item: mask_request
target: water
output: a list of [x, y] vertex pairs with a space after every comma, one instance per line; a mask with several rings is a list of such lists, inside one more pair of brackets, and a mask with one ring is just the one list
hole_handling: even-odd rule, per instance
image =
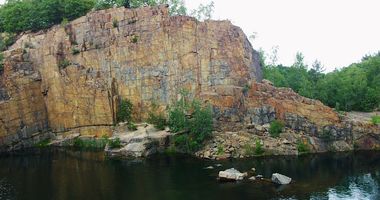
[[[380, 152], [371, 152], [310, 155], [298, 157], [277, 157], [227, 161], [207, 161], [180, 155], [174, 156], [160, 155], [139, 161], [131, 161], [109, 160], [105, 159], [102, 153], [93, 153], [52, 150], [17, 155], [0, 157], [0, 200], [7, 199], [34, 199], [39, 200], [50, 199], [89, 199], [93, 200], [100, 199], [156, 200], [154, 199], [171, 200], [205, 199], [210, 200], [265, 199], [338, 199], [380, 199]], [[290, 176], [295, 180], [293, 184], [285, 186], [277, 186], [267, 182], [254, 182], [244, 181], [236, 183], [221, 183], [216, 180], [217, 172], [233, 166], [240, 171], [247, 171], [253, 167], [265, 177], [270, 177], [272, 173], [277, 172]], [[223, 166], [211, 170], [204, 169], [205, 167], [221, 163]]]

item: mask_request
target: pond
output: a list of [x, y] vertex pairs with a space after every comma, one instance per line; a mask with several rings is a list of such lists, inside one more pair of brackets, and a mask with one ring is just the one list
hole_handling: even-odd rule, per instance
[[[380, 152], [335, 153], [307, 155], [296, 157], [275, 157], [255, 158], [239, 160], [213, 161], [198, 159], [184, 155], [158, 155], [142, 160], [111, 160], [104, 158], [103, 153], [81, 152], [53, 149], [37, 150], [11, 155], [4, 155], [0, 157], [0, 200], [7, 199], [31, 199], [35, 200], [68, 199], [94, 199], [179, 200], [201, 199], [214, 200], [261, 199], [380, 199]], [[249, 171], [252, 167], [256, 168], [257, 174], [261, 174], [265, 177], [270, 178], [271, 174], [277, 172], [288, 176], [295, 180], [291, 185], [280, 186], [264, 181], [247, 181], [222, 183], [216, 180], [218, 171], [226, 169], [232, 167], [242, 171]], [[214, 166], [214, 169], [204, 169], [209, 166]], [[219, 163], [222, 167], [216, 167]]]

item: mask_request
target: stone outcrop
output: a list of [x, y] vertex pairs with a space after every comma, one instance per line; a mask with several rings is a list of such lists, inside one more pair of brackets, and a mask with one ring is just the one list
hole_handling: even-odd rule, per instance
[[163, 152], [168, 146], [169, 148], [171, 134], [167, 131], [163, 130], [162, 131], [155, 129], [152, 125], [144, 124], [138, 125], [136, 131], [129, 131], [125, 123], [125, 125], [118, 126], [114, 133], [114, 135], [111, 139], [118, 138], [121, 142], [121, 147], [119, 148], [111, 149], [108, 145], [105, 150], [105, 151], [108, 156], [113, 157], [129, 157], [133, 158], [146, 157], [153, 154], [159, 152]]
[[[243, 146], [254, 144], [257, 139], [262, 141], [264, 149], [272, 149], [275, 154], [280, 153], [293, 154], [298, 151], [296, 147], [300, 140], [310, 147], [310, 152], [321, 152], [330, 150], [364, 149], [374, 149], [380, 147], [379, 127], [367, 123], [345, 120], [330, 108], [318, 101], [302, 97], [288, 88], [276, 88], [268, 81], [262, 81], [262, 73], [258, 54], [252, 47], [242, 30], [227, 21], [210, 21], [200, 22], [193, 18], [184, 16], [169, 16], [167, 6], [136, 8], [135, 9], [115, 8], [92, 12], [65, 25], [57, 25], [48, 30], [32, 33], [26, 33], [5, 53], [4, 68], [0, 77], [0, 150], [7, 150], [31, 145], [42, 138], [53, 137], [59, 140], [71, 135], [112, 136], [120, 99], [130, 99], [134, 106], [134, 121], [144, 121], [153, 103], [163, 112], [174, 101], [178, 99], [180, 91], [184, 89], [190, 92], [190, 97], [196, 97], [212, 105], [215, 119], [215, 144], [205, 145], [210, 148], [197, 155], [212, 158], [218, 151], [218, 144], [223, 145], [223, 154], [243, 156]], [[277, 119], [283, 121], [287, 131], [278, 138], [270, 138], [268, 134], [269, 123]], [[145, 149], [148, 142], [130, 145], [125, 152], [142, 152], [136, 149]], [[226, 138], [235, 144], [228, 145], [224, 142]], [[240, 135], [246, 138], [239, 140]]]
[[239, 171], [233, 168], [229, 169], [223, 171], [220, 171], [218, 174], [219, 179], [223, 181], [239, 181], [245, 179], [243, 178], [247, 176], [247, 174], [239, 172]]
[[241, 29], [233, 25], [228, 21], [210, 21], [200, 22], [193, 18], [182, 16], [169, 16], [167, 6], [135, 8], [134, 9], [116, 8], [93, 12], [75, 20], [64, 26], [58, 25], [46, 31], [25, 34], [5, 53], [5, 68], [0, 80], [0, 146], [16, 144], [23, 138], [48, 131], [58, 134], [71, 134], [76, 131], [83, 135], [111, 135], [117, 109], [118, 99], [130, 99], [135, 107], [134, 119], [139, 120], [144, 118], [152, 102], [159, 105], [163, 109], [176, 98], [181, 89], [186, 89], [194, 96], [201, 96], [208, 93], [218, 93], [217, 89], [230, 86], [242, 86], [261, 79], [261, 69], [258, 63], [258, 55], [253, 49]]
[[288, 184], [290, 183], [292, 179], [291, 178], [284, 175], [278, 173], [274, 173], [271, 178], [272, 182], [277, 184], [284, 185]]

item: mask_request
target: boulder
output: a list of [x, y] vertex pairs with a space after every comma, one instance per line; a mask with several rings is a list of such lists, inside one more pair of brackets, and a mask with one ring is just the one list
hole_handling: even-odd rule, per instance
[[221, 180], [234, 181], [243, 180], [246, 175], [247, 174], [242, 173], [237, 170], [233, 168], [229, 169], [228, 169], [224, 171], [220, 171], [219, 174], [220, 181]]
[[274, 173], [271, 178], [272, 182], [273, 182], [277, 184], [282, 184], [280, 185], [288, 184], [290, 183], [292, 179], [291, 178], [284, 175], [278, 173]]

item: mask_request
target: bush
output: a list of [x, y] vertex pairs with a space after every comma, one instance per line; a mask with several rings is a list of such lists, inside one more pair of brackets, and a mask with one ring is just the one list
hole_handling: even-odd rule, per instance
[[132, 131], [136, 131], [137, 130], [137, 126], [132, 122], [129, 122], [127, 125], [128, 130]]
[[65, 59], [64, 59], [60, 61], [59, 61], [58, 65], [60, 69], [64, 69], [65, 68], [71, 64], [69, 60]]
[[122, 99], [124, 100], [121, 100], [119, 105], [119, 109], [116, 115], [117, 121], [118, 122], [123, 122], [128, 121], [126, 122], [131, 122], [132, 118], [132, 115], [133, 105], [130, 100], [126, 99]]
[[284, 126], [283, 122], [279, 121], [280, 120], [276, 120], [270, 123], [270, 125], [269, 132], [272, 138], [273, 137], [278, 137], [282, 131], [284, 127]]
[[136, 35], [133, 35], [131, 41], [133, 43], [137, 43], [138, 42], [138, 38], [140, 38]]
[[79, 54], [80, 52], [81, 51], [77, 48], [72, 48], [72, 54], [75, 55]]
[[121, 142], [119, 138], [117, 138], [113, 140], [109, 140], [108, 143], [108, 144], [111, 149], [120, 148], [122, 147]]
[[113, 28], [115, 28], [119, 27], [118, 20], [117, 19], [113, 19]]
[[302, 140], [298, 140], [297, 143], [297, 149], [299, 153], [308, 153], [310, 150], [308, 144], [307, 144], [303, 141]]
[[225, 151], [224, 150], [223, 146], [222, 145], [218, 145], [217, 148], [217, 155], [223, 155]]
[[164, 130], [166, 128], [167, 124], [167, 120], [164, 115], [157, 110], [158, 108], [157, 104], [156, 106], [153, 102], [151, 111], [149, 111], [148, 116], [147, 122], [153, 124], [156, 129], [160, 130]]
[[376, 115], [371, 117], [371, 122], [375, 125], [376, 125], [380, 124], [380, 116]]
[[170, 110], [169, 113], [169, 127], [172, 132], [180, 132], [184, 134], [176, 137], [177, 140], [176, 145], [183, 145], [182, 149], [184, 149], [189, 152], [195, 151], [199, 149], [206, 138], [210, 136], [212, 132], [213, 126], [213, 122], [211, 106], [203, 106], [195, 99], [190, 102], [188, 99], [188, 93], [182, 90], [180, 100], [178, 100]]
[[261, 144], [261, 141], [257, 139], [256, 138], [255, 145], [255, 155], [260, 155], [264, 153], [263, 144]]

